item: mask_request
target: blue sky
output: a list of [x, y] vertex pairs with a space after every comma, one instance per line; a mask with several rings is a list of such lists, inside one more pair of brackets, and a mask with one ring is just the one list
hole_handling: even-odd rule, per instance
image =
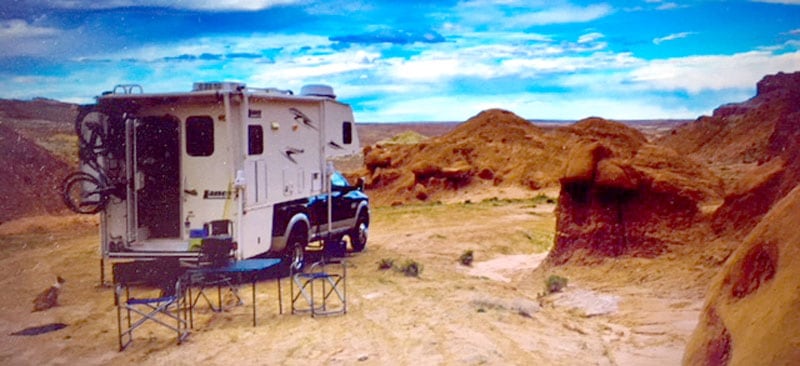
[[647, 0], [627, 1], [522, 1], [510, 0], [418, 1], [220, 0], [2, 0], [0, 8], [0, 98], [28, 99], [37, 96], [84, 104], [116, 84], [138, 83], [148, 92], [188, 91], [194, 81], [240, 81], [252, 86], [299, 90], [302, 85], [316, 83], [332, 84], [340, 99], [352, 105], [358, 122], [462, 121], [487, 108], [503, 108], [529, 119], [578, 119], [594, 115], [614, 119], [695, 118], [722, 104], [746, 100], [755, 93], [755, 82], [768, 73], [800, 71], [800, 0], [716, 1]]

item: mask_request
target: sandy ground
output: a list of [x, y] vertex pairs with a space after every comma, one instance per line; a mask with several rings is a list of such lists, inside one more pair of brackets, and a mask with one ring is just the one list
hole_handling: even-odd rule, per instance
[[[367, 251], [351, 256], [348, 263], [348, 314], [325, 318], [288, 314], [288, 281], [283, 279], [284, 315], [278, 312], [275, 280], [259, 282], [257, 300], [259, 325], [253, 328], [248, 307], [237, 307], [221, 314], [198, 309], [195, 328], [186, 343], [176, 346], [174, 337], [153, 324], [136, 332], [133, 344], [125, 352], [118, 352], [112, 289], [100, 286], [96, 222], [82, 218], [37, 219], [0, 225], [0, 266], [3, 295], [0, 301], [0, 365], [141, 363], [148, 364], [281, 364], [370, 365], [405, 364], [678, 365], [702, 304], [702, 291], [676, 277], [656, 275], [669, 266], [640, 260], [609, 261], [589, 267], [561, 267], [550, 270], [536, 269], [545, 256], [554, 235], [553, 205], [529, 200], [375, 208]], [[32, 299], [52, 282], [58, 273], [67, 279], [59, 307], [32, 314]], [[407, 277], [395, 270], [379, 271], [377, 262], [392, 258], [398, 265], [410, 259], [424, 266], [420, 277]], [[543, 277], [555, 273], [570, 279], [565, 292], [539, 297], [544, 288]], [[36, 336], [11, 336], [14, 331], [55, 322], [68, 324], [64, 329]], [[475, 251], [473, 266], [463, 266], [457, 260], [466, 249]]]

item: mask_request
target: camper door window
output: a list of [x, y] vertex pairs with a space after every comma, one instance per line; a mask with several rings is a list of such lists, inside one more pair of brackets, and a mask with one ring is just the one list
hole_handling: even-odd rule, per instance
[[264, 150], [264, 145], [263, 130], [262, 126], [258, 125], [248, 125], [248, 155], [261, 155]]
[[188, 155], [193, 156], [211, 156], [214, 151], [214, 126], [213, 119], [208, 116], [191, 116], [187, 118], [186, 125], [186, 146]]

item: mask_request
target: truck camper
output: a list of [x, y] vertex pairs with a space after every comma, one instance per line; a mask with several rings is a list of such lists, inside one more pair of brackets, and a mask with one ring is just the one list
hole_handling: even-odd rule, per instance
[[370, 218], [368, 198], [363, 192], [363, 184], [352, 185], [333, 168], [332, 159], [360, 153], [360, 148], [351, 108], [337, 100], [332, 88], [325, 85], [307, 85], [297, 95], [290, 91], [271, 88], [251, 88], [236, 82], [196, 82], [191, 92], [145, 93], [139, 85], [120, 85], [98, 97], [95, 104], [82, 106], [75, 124], [80, 143], [80, 170], [66, 178], [63, 185], [65, 204], [78, 213], [100, 214], [100, 235], [102, 259], [155, 259], [168, 257], [187, 258], [196, 257], [203, 238], [228, 237], [235, 245], [235, 256], [241, 259], [267, 255], [282, 255], [292, 266], [303, 267], [305, 249], [309, 242], [319, 241], [327, 245], [345, 245], [347, 237], [354, 251], [364, 250]]

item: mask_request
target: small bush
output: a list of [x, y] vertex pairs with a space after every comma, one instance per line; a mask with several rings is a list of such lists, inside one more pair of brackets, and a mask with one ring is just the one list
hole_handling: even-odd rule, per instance
[[544, 202], [548, 204], [553, 204], [557, 202], [554, 198], [550, 197], [543, 193], [540, 193], [532, 199], [535, 203], [540, 203]]
[[459, 258], [459, 261], [462, 265], [467, 266], [471, 266], [471, 265], [473, 261], [473, 250], [465, 250], [467, 251], [463, 252]]
[[565, 287], [567, 286], [568, 280], [567, 278], [556, 275], [550, 275], [545, 282], [546, 287], [545, 289], [545, 293], [548, 294], [559, 292]]
[[418, 277], [421, 273], [423, 268], [422, 264], [410, 259], [405, 261], [399, 269], [405, 276], [412, 277]]
[[393, 268], [394, 264], [394, 260], [389, 258], [382, 258], [378, 263], [378, 269], [381, 270], [387, 270]]

